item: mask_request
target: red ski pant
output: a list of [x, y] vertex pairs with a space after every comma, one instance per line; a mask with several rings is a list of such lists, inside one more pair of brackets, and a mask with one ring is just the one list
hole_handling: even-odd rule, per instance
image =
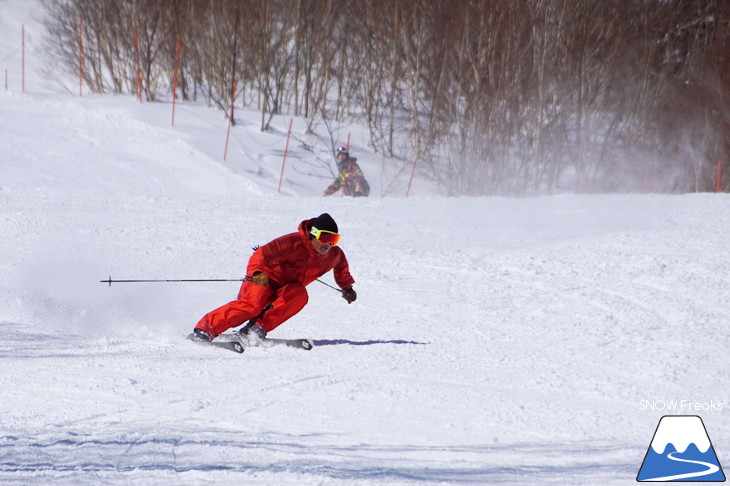
[[267, 287], [256, 285], [249, 281], [245, 281], [241, 287], [237, 299], [214, 310], [205, 315], [195, 327], [205, 330], [212, 338], [231, 328], [239, 326], [253, 318], [258, 317], [266, 306], [273, 305], [257, 322], [268, 333], [299, 312], [308, 303], [308, 295], [306, 289], [303, 285], [294, 283], [281, 286], [271, 281]]

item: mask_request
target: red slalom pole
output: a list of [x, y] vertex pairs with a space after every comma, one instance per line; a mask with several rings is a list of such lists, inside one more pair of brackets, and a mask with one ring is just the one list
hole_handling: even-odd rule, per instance
[[416, 157], [415, 156], [411, 174], [407, 189], [406, 197], [408, 197], [410, 194], [411, 187], [417, 163], [418, 158]]
[[179, 38], [176, 42], [175, 64], [174, 69], [173, 91], [172, 96], [172, 117], [171, 126], [174, 126], [175, 112], [175, 108], [177, 93], [178, 76], [180, 53], [180, 41]]
[[229, 120], [226, 138], [224, 151], [224, 155], [223, 160], [226, 161], [227, 157], [227, 152], [231, 127], [233, 123], [234, 115], [234, 106], [235, 98], [237, 87], [237, 80], [234, 78], [231, 96], [231, 100]]
[[[346, 145], [346, 148], [349, 154], [350, 147], [350, 144], [351, 134], [349, 131], [348, 133]], [[341, 197], [344, 197], [344, 184], [341, 189]]]
[[25, 33], [24, 24], [22, 24], [22, 46], [21, 63], [22, 67], [21, 71], [21, 92], [24, 93], [25, 91]]
[[142, 89], [141, 66], [141, 59], [139, 47], [139, 39], [138, 32], [139, 31], [135, 30], [135, 46], [136, 54], [137, 72], [137, 76], [138, 98], [140, 103], [142, 103]]
[[79, 96], [82, 97], [83, 83], [83, 22], [81, 19], [79, 22]]
[[716, 186], [716, 191], [717, 193], [722, 192], [722, 161], [718, 161], [717, 167]]
[[291, 132], [293, 122], [293, 118], [291, 118], [288, 130], [287, 140], [286, 141], [285, 148], [280, 177], [278, 188], [278, 192], [280, 193], [283, 177], [285, 164], [288, 151], [288, 148]]

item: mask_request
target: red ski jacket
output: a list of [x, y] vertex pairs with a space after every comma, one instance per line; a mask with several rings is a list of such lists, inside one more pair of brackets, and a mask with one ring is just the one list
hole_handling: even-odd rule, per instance
[[282, 236], [258, 248], [249, 260], [247, 268], [247, 275], [252, 276], [256, 272], [263, 272], [269, 276], [271, 280], [282, 286], [291, 283], [298, 283], [305, 286], [331, 270], [334, 270], [334, 278], [338, 286], [344, 289], [352, 286], [355, 282], [349, 271], [349, 266], [343, 250], [338, 246], [333, 247], [327, 254], [323, 256], [317, 253], [312, 246], [309, 235], [312, 225], [316, 218], [302, 221], [298, 228], [298, 232]]

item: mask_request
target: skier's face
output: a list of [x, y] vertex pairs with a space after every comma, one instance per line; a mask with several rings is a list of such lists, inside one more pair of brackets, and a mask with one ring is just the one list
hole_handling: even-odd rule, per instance
[[330, 243], [323, 243], [313, 237], [310, 241], [315, 251], [322, 256], [326, 255], [332, 248], [334, 246]]

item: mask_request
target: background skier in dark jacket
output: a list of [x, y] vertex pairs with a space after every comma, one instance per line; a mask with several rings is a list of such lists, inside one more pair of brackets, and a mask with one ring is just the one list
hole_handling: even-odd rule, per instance
[[323, 195], [326, 196], [333, 194], [342, 188], [344, 195], [356, 197], [367, 197], [370, 191], [370, 187], [357, 163], [357, 159], [349, 156], [349, 153], [346, 147], [340, 146], [337, 150], [336, 158], [339, 172], [337, 177], [325, 191]]

